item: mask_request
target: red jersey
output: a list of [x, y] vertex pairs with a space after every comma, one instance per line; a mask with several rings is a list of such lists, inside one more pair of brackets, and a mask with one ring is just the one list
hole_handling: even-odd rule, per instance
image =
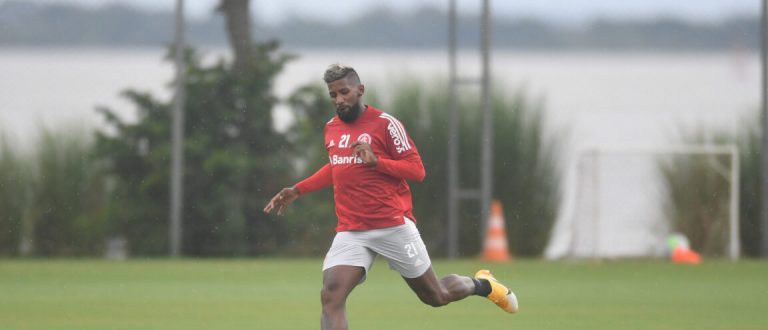
[[[327, 123], [324, 130], [326, 148], [330, 161], [312, 176], [297, 184], [296, 188], [303, 194], [332, 184], [338, 220], [336, 231], [366, 230], [394, 226], [404, 224], [404, 216], [415, 221], [412, 211], [411, 192], [406, 180], [422, 181], [425, 175], [422, 161], [414, 143], [408, 136], [404, 127], [396, 118], [369, 105], [366, 110], [353, 122], [345, 123], [336, 116]], [[373, 167], [366, 166], [360, 158], [354, 155], [351, 146], [356, 141], [368, 142], [378, 159], [377, 166]]]

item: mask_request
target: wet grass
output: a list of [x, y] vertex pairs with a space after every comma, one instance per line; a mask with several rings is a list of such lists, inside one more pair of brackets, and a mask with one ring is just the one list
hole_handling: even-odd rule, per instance
[[[350, 328], [357, 329], [657, 329], [764, 329], [768, 321], [768, 262], [746, 261], [738, 262], [710, 261], [698, 266], [679, 266], [657, 261], [631, 261], [599, 263], [560, 263], [526, 260], [500, 265], [493, 265], [468, 260], [453, 262], [436, 261], [435, 268], [439, 274], [456, 273], [469, 274], [482, 267], [490, 267], [498, 278], [514, 287], [521, 303], [521, 313], [507, 316], [489, 302], [475, 297], [437, 309], [421, 304], [395, 272], [379, 261], [367, 281], [354, 292], [348, 303]], [[92, 260], [0, 260], [0, 329], [314, 329], [319, 327], [320, 260], [270, 259], [231, 260], [134, 260], [123, 262]]]

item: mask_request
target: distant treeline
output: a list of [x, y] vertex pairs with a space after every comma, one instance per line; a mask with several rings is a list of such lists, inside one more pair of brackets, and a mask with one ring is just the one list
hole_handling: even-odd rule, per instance
[[[533, 18], [495, 17], [492, 33], [494, 47], [512, 49], [581, 49], [626, 50], [642, 49], [659, 50], [698, 50], [759, 49], [760, 20], [758, 15], [731, 18], [715, 23], [691, 22], [676, 18], [662, 18], [638, 21], [601, 19], [579, 26], [565, 26]], [[62, 46], [67, 47], [90, 46], [128, 47], [166, 45], [172, 41], [174, 17], [172, 12], [151, 12], [116, 4], [95, 8], [82, 7], [68, 4], [43, 4], [14, 0], [0, 3], [0, 46]], [[274, 26], [255, 23], [254, 34], [258, 40], [277, 39], [290, 48], [444, 48], [447, 44], [447, 17], [444, 9], [426, 7], [411, 13], [396, 13], [386, 9], [373, 10], [348, 23], [335, 24], [324, 21], [290, 20]], [[224, 46], [226, 42], [222, 19], [218, 14], [207, 19], [188, 22], [187, 31], [189, 42], [198, 45]], [[458, 30], [459, 46], [464, 47], [476, 47], [479, 39], [479, 20], [477, 15], [464, 15], [459, 18]]]

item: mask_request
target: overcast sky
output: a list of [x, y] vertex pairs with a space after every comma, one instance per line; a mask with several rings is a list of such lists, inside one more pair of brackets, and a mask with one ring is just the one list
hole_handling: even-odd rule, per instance
[[[646, 18], [660, 16], [669, 16], [697, 20], [712, 21], [735, 15], [754, 13], [760, 12], [762, 0], [491, 0], [494, 15], [538, 17], [564, 23], [578, 23], [597, 17], [628, 18]], [[385, 6], [397, 11], [408, 11], [427, 5], [447, 7], [448, 0], [283, 0], [252, 0], [252, 8], [260, 20], [272, 23], [294, 17], [343, 22], [362, 12]], [[78, 3], [96, 6], [108, 3], [122, 3], [144, 8], [171, 10], [177, 0], [34, 0], [42, 2]], [[185, 0], [186, 11], [190, 17], [200, 18], [209, 15], [219, 0]], [[481, 0], [457, 0], [459, 11], [467, 13], [477, 13], [481, 5]]]

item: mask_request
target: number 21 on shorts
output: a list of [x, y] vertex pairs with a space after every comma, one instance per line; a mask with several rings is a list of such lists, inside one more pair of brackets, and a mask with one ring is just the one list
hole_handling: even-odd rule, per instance
[[404, 247], [408, 257], [411, 258], [416, 257], [414, 256], [418, 255], [418, 251], [416, 247], [416, 243], [414, 242], [409, 242], [411, 243], [407, 243]]

